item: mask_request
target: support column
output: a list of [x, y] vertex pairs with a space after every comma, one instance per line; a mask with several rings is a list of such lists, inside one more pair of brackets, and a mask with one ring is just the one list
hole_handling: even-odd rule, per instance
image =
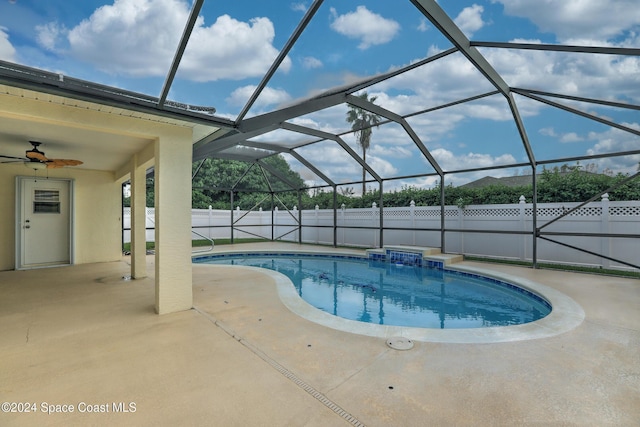
[[138, 154], [133, 157], [133, 165], [131, 173], [131, 276], [135, 279], [139, 279], [147, 277], [146, 261], [146, 168], [138, 163]]
[[155, 142], [155, 265], [156, 311], [161, 314], [191, 309], [193, 301], [192, 294], [191, 233], [191, 185], [192, 157], [191, 134], [189, 130], [181, 129], [170, 135], [166, 134]]

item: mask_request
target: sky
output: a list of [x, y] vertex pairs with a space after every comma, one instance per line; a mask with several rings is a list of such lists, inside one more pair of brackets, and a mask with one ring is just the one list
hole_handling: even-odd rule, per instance
[[[0, 59], [158, 97], [192, 6], [187, 0], [0, 0]], [[325, 0], [246, 117], [273, 111], [329, 89], [402, 67], [452, 48], [451, 43], [408, 1]], [[224, 2], [205, 1], [168, 98], [183, 103], [216, 107], [218, 117], [235, 119], [311, 5], [311, 1], [237, 0]], [[640, 8], [636, 0], [530, 0], [440, 1], [440, 6], [472, 41], [514, 42], [640, 48]], [[640, 57], [478, 47], [481, 52], [509, 86], [640, 105]], [[410, 117], [406, 120], [445, 171], [527, 162], [528, 158], [504, 96], [497, 94], [452, 107]], [[538, 161], [639, 149], [639, 136], [518, 95], [514, 96], [535, 155]], [[376, 104], [401, 116], [495, 90], [460, 53], [455, 53], [366, 89]], [[400, 125], [389, 123], [375, 128], [366, 160], [382, 178], [432, 173], [433, 169]], [[336, 183], [349, 183], [361, 178], [361, 168], [332, 141], [297, 149]], [[345, 119], [348, 105], [341, 105], [291, 120], [298, 124], [334, 133], [349, 132], [350, 126]], [[640, 111], [562, 100], [567, 105], [640, 131]], [[601, 173], [635, 173], [640, 155], [590, 160]], [[499, 177], [532, 172], [527, 167], [447, 175], [448, 182], [456, 186], [488, 175]], [[259, 141], [293, 144], [313, 140], [299, 134], [280, 130], [255, 139]], [[385, 190], [411, 186], [430, 188], [438, 181], [437, 176], [389, 181]], [[284, 156], [311, 186], [322, 181], [290, 156]], [[359, 152], [354, 136], [345, 133], [344, 140]]]

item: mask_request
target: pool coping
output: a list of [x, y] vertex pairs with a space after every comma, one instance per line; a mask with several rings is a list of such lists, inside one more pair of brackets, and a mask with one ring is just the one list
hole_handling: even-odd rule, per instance
[[[543, 318], [526, 324], [507, 326], [465, 329], [446, 329], [424, 328], [371, 324], [334, 316], [315, 307], [303, 300], [298, 294], [292, 282], [282, 273], [257, 267], [230, 265], [225, 267], [248, 269], [267, 275], [274, 280], [280, 300], [290, 311], [307, 320], [335, 330], [385, 339], [392, 337], [403, 337], [414, 341], [469, 344], [511, 342], [547, 338], [562, 334], [578, 327], [586, 317], [584, 311], [573, 299], [551, 287], [517, 276], [472, 266], [456, 264], [447, 266], [444, 270], [458, 271], [464, 273], [483, 276], [509, 283], [539, 295], [550, 303], [552, 307], [551, 313]], [[366, 258], [353, 252], [289, 250], [279, 250], [223, 251], [214, 253], [193, 255], [193, 258], [212, 256], [253, 253], [262, 254], [302, 254]]]

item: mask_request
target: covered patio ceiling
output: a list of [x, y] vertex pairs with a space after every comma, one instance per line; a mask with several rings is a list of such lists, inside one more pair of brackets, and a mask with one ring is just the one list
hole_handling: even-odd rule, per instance
[[[44, 120], [33, 115], [0, 115], [0, 155], [23, 157], [26, 150], [32, 149], [31, 141], [40, 142], [39, 150], [44, 152], [48, 159], [77, 159], [84, 162], [74, 168], [108, 171], [114, 171], [126, 164], [134, 153], [138, 152], [152, 141], [147, 137], [124, 129], [117, 130], [88, 124], [84, 126], [67, 122], [63, 119], [55, 119]], [[14, 97], [16, 101], [22, 99], [37, 100], [41, 102], [85, 110], [91, 110], [109, 115], [125, 117], [134, 117], [152, 122], [178, 125], [192, 128], [194, 142], [219, 129], [215, 126], [142, 112], [137, 112], [132, 110], [74, 98], [67, 95], [60, 95], [8, 85], [0, 84], [0, 95]], [[0, 158], [0, 162], [4, 161], [11, 162], [11, 159]]]
[[[579, 30], [580, 24], [593, 19], [594, 11], [586, 8], [575, 16], [560, 7], [553, 16], [521, 9], [506, 2], [458, 2], [454, 5], [439, 5], [435, 0], [409, 0], [389, 6], [378, 1], [363, 1], [355, 9], [338, 1], [317, 0], [308, 5], [275, 4], [270, 9], [247, 0], [223, 5], [196, 0], [189, 5], [181, 0], [153, 0], [137, 6], [129, 0], [95, 1], [76, 12], [75, 27], [56, 32], [58, 45], [45, 45], [43, 24], [60, 24], [66, 7], [56, 0], [46, 14], [28, 2], [5, 2], [0, 5], [1, 24], [15, 52], [0, 63], [0, 93], [122, 114], [193, 126], [194, 135], [193, 159], [218, 158], [255, 162], [280, 153], [309, 186], [350, 185], [361, 181], [363, 167], [369, 182], [393, 181], [391, 188], [407, 185], [430, 186], [447, 175], [457, 185], [490, 171], [497, 176], [530, 173], [539, 166], [578, 162], [595, 164], [598, 171], [633, 174], [640, 160], [640, 51], [638, 33], [640, 18], [634, 11], [616, 29], [605, 31]], [[21, 153], [32, 139], [44, 142], [57, 158], [86, 158], [83, 167], [110, 170], [146, 142], [133, 135], [105, 135], [90, 129], [66, 129], [53, 123], [33, 128], [6, 116], [0, 119], [1, 154]], [[345, 114], [354, 106], [379, 116], [366, 162]], [[131, 21], [132, 43], [116, 52], [112, 67], [95, 56], [78, 38], [104, 37], [105, 49], [125, 40], [115, 30], [116, 24]], [[170, 11], [182, 19], [165, 28], [166, 41], [157, 34], [152, 40], [164, 48], [142, 43], [149, 26], [145, 18], [167, 23]], [[625, 1], [606, 1], [598, 19], [606, 26], [618, 18]], [[40, 56], [31, 54], [26, 23], [38, 24], [40, 50], [47, 46], [51, 49]], [[265, 34], [230, 47], [237, 49], [227, 53], [231, 27], [253, 35], [261, 27]], [[158, 63], [136, 64], [135, 54], [151, 62], [149, 55], [163, 51]], [[27, 12], [47, 19], [6, 21], [8, 15], [23, 18]], [[91, 77], [91, 81], [68, 76], [65, 72]], [[251, 60], [260, 51], [270, 59]], [[127, 10], [128, 20], [113, 17]], [[375, 102], [359, 97], [365, 90]], [[560, 27], [574, 24], [574, 33]]]

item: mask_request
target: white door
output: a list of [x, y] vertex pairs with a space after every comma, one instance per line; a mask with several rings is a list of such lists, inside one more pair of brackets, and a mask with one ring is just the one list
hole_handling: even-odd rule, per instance
[[18, 183], [19, 208], [16, 241], [20, 245], [17, 249], [17, 268], [28, 268], [57, 265], [71, 264], [71, 220], [72, 216], [71, 191], [71, 181], [50, 179], [20, 177]]

